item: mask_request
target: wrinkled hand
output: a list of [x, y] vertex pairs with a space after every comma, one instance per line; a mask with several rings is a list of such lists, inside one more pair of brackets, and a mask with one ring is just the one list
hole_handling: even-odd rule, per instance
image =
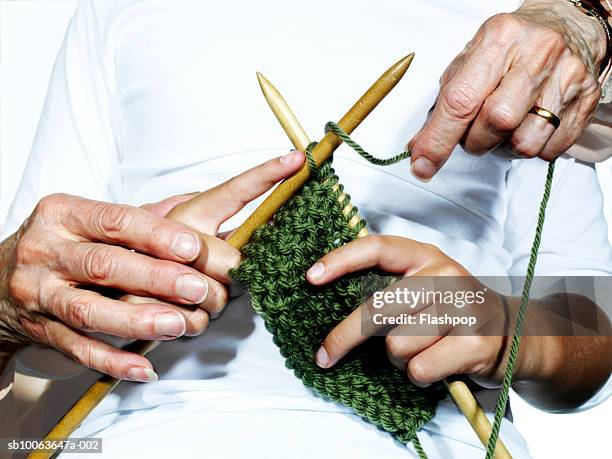
[[[406, 373], [416, 385], [427, 385], [455, 374], [468, 374], [480, 383], [486, 385], [496, 385], [502, 380], [507, 358], [507, 339], [503, 336], [482, 336], [461, 332], [457, 335], [454, 326], [397, 325], [387, 332], [384, 325], [373, 329], [361, 325], [369, 304], [365, 303], [356, 309], [327, 335], [316, 355], [316, 363], [324, 369], [334, 365], [350, 351], [370, 337], [363, 334], [386, 333], [386, 347], [391, 362]], [[390, 273], [397, 273], [407, 276], [415, 291], [419, 291], [429, 277], [450, 276], [461, 278], [461, 289], [465, 291], [482, 291], [483, 287], [464, 267], [441, 252], [437, 247], [400, 237], [386, 236], [368, 236], [352, 242], [333, 251], [323, 257], [307, 271], [307, 280], [314, 285], [324, 285], [348, 273], [376, 267]], [[480, 316], [483, 324], [489, 319], [490, 311], [501, 311], [504, 306], [499, 295], [489, 289], [483, 289], [488, 292], [479, 312], [469, 312]], [[404, 313], [438, 315], [441, 305], [422, 303], [413, 308], [406, 306]], [[519, 359], [517, 374], [520, 374], [523, 359]]]
[[[55, 348], [84, 365], [118, 378], [145, 381], [157, 379], [151, 364], [145, 357], [117, 349], [82, 332], [99, 332], [124, 338], [164, 340], [201, 333], [207, 326], [210, 314], [218, 314], [227, 302], [228, 271], [240, 262], [240, 252], [217, 236], [218, 227], [251, 201], [294, 172], [303, 164], [304, 154], [296, 152], [281, 159], [272, 160], [205, 192], [192, 196], [179, 196], [142, 208], [98, 202], [67, 195], [52, 195], [43, 199], [17, 232], [0, 245], [0, 348], [8, 349], [17, 344], [35, 343]], [[97, 292], [101, 288], [112, 288], [127, 294], [114, 300]]]
[[[497, 148], [522, 157], [540, 157], [546, 160], [554, 160], [576, 142], [595, 111], [601, 94], [600, 86], [596, 79], [600, 63], [605, 55], [606, 39], [602, 28], [595, 19], [589, 18], [567, 1], [549, 0], [527, 0], [516, 12], [496, 15], [485, 22], [463, 51], [456, 57], [443, 74], [435, 107], [424, 126], [408, 144], [412, 152], [412, 169], [415, 176], [423, 180], [430, 180], [443, 165], [459, 142], [468, 153], [481, 154]], [[557, 130], [546, 120], [528, 112], [535, 105], [548, 109], [561, 118], [561, 126]]]

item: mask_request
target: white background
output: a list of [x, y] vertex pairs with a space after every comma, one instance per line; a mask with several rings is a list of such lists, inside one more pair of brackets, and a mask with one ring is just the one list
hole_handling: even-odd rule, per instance
[[[61, 43], [64, 31], [76, 4], [77, 0], [0, 0], [0, 228], [5, 217], [20, 179], [21, 172], [29, 151], [46, 92], [48, 80], [55, 55]], [[557, 415], [542, 413], [530, 407], [513, 394], [512, 403], [516, 424], [525, 437], [535, 459], [554, 458], [585, 458], [610, 457], [610, 427], [612, 420], [612, 400], [588, 412], [566, 415]], [[608, 222], [612, 222], [612, 159], [597, 167], [606, 199], [606, 211]], [[609, 233], [612, 242], [612, 223]], [[65, 168], [70, 165], [58, 165]]]

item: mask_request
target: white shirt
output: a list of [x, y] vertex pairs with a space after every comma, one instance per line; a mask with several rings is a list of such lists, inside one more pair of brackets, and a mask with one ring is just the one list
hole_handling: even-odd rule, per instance
[[[260, 95], [254, 71], [261, 70], [284, 93], [314, 140], [321, 135], [325, 121], [338, 119], [388, 66], [413, 49], [417, 57], [405, 78], [354, 134], [372, 152], [396, 153], [419, 128], [438, 91], [437, 78], [489, 15], [514, 9], [519, 2], [465, 0], [420, 2], [403, 0], [312, 1], [82, 0], [57, 60], [32, 154], [5, 229], [13, 232], [43, 196], [63, 191], [95, 199], [139, 205], [175, 194], [206, 189], [291, 147]], [[150, 355], [161, 381], [148, 385], [124, 383], [93, 412], [75, 435], [104, 437], [104, 451], [110, 458], [143, 452], [154, 458], [203, 450], [212, 456], [304, 457], [337, 455], [355, 457], [406, 457], [406, 449], [344, 408], [315, 397], [286, 368], [269, 335], [244, 296], [231, 302], [224, 313], [202, 337], [165, 343]], [[471, 157], [458, 148], [435, 180], [425, 185], [410, 177], [407, 162], [383, 169], [370, 166], [343, 147], [335, 158], [335, 167], [348, 191], [375, 232], [400, 235], [437, 245], [476, 275], [524, 275], [547, 165], [540, 160], [512, 161], [499, 156]], [[612, 275], [612, 251], [608, 243], [601, 196], [593, 167], [565, 156], [558, 161], [537, 271], [541, 275]], [[483, 457], [481, 445], [453, 403], [445, 402], [419, 436], [431, 457]], [[67, 360], [53, 351], [24, 351], [16, 365], [49, 375], [70, 375]], [[515, 458], [528, 457], [527, 447], [513, 425], [505, 419], [501, 436]], [[53, 391], [39, 405], [36, 415], [52, 413]], [[71, 380], [54, 393], [64, 393], [77, 385]], [[226, 226], [234, 226], [252, 210], [252, 206]]]

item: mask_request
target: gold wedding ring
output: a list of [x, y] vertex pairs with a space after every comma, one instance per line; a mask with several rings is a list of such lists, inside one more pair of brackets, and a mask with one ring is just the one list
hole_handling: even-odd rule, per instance
[[559, 128], [561, 121], [559, 117], [550, 111], [544, 108], [537, 106], [533, 106], [529, 111], [529, 113], [534, 114], [543, 118], [548, 122], [553, 125], [555, 129]]

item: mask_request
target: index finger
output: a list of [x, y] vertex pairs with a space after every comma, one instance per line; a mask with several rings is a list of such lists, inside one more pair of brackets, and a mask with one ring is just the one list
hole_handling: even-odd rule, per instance
[[200, 240], [195, 231], [184, 225], [155, 215], [145, 209], [129, 206], [88, 200], [83, 198], [69, 197], [77, 201], [64, 208], [68, 209], [63, 216], [62, 221], [63, 226], [73, 234], [88, 240], [123, 246], [158, 258], [185, 263], [193, 261], [199, 255], [201, 248]]
[[219, 225], [227, 220], [244, 208], [248, 203], [264, 194], [282, 180], [296, 172], [303, 164], [305, 160], [305, 154], [299, 151], [294, 151], [282, 157], [275, 158], [246, 171], [215, 187], [201, 193], [194, 198], [175, 207], [168, 215], [173, 219], [184, 223], [204, 233], [211, 233], [211, 224], [215, 232]]
[[[348, 316], [333, 328], [323, 341], [315, 356], [316, 364], [323, 368], [328, 368], [334, 365], [353, 349], [362, 343], [371, 336], [380, 336], [382, 331], [388, 329], [395, 321], [387, 319], [396, 318], [407, 313], [413, 316], [432, 304], [425, 297], [420, 297], [417, 301], [407, 306], [396, 299], [392, 299], [384, 304], [376, 306], [371, 298], [352, 311]], [[390, 285], [385, 289], [374, 293], [392, 293], [402, 290], [406, 292], [424, 290], [429, 284], [428, 279], [424, 277], [407, 277]]]
[[[307, 272], [307, 280], [314, 285], [324, 285], [346, 274], [373, 267], [377, 267], [387, 272], [408, 275], [412, 274], [420, 270], [438, 256], [441, 252], [433, 245], [422, 243], [406, 238], [395, 236], [386, 236], [370, 235], [350, 242], [330, 252], [317, 261]], [[404, 256], [398, 256], [399, 252]]]
[[442, 166], [463, 137], [470, 124], [476, 117], [486, 99], [498, 85], [503, 75], [506, 65], [505, 60], [482, 49], [468, 57], [450, 80], [442, 87], [434, 110], [422, 129], [409, 144], [412, 153], [411, 160], [411, 166], [414, 175], [423, 180], [430, 180]]
[[354, 348], [365, 341], [369, 337], [362, 333], [361, 320], [363, 305], [357, 308], [336, 326], [325, 338], [315, 355], [315, 361], [318, 366], [322, 368], [329, 368], [332, 366]]

